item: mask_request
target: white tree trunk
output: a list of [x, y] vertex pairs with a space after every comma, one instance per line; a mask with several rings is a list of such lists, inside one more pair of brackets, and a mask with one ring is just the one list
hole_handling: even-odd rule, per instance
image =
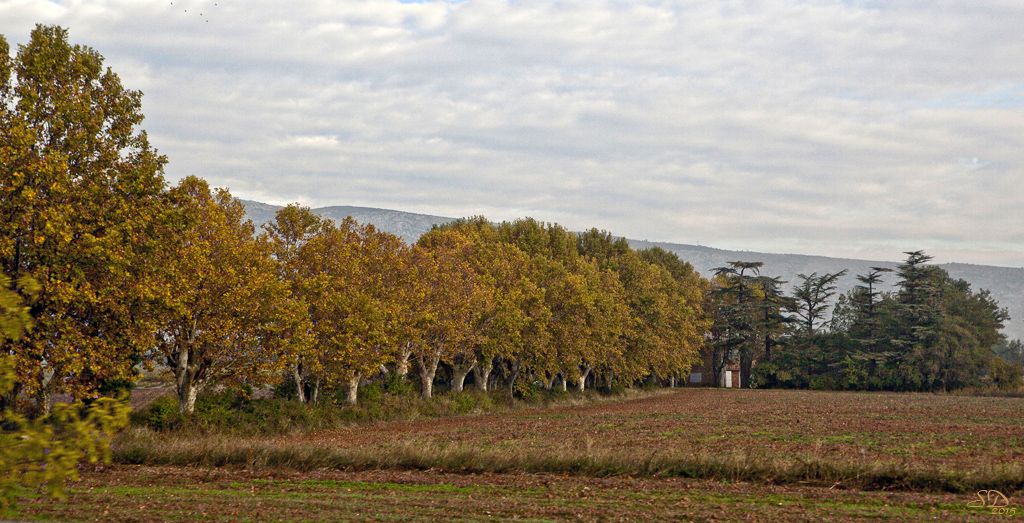
[[357, 403], [357, 399], [358, 389], [361, 377], [357, 376], [348, 380], [345, 398], [345, 405], [355, 406]]
[[508, 364], [508, 373], [505, 385], [508, 390], [508, 394], [511, 396], [514, 391], [514, 385], [522, 370], [522, 365], [517, 359]]
[[544, 385], [545, 390], [550, 391], [553, 389], [553, 384], [556, 380], [556, 376], [545, 372], [545, 376]]
[[53, 392], [52, 392], [55, 374], [54, 370], [51, 368], [46, 368], [43, 372], [43, 377], [40, 389], [37, 391], [36, 398], [39, 408], [43, 415], [47, 415], [51, 412]]
[[305, 392], [305, 385], [302, 374], [302, 363], [297, 363], [293, 368], [293, 376], [297, 390], [297, 396], [300, 403], [305, 404], [307, 403], [307, 398]]
[[585, 390], [585, 383], [587, 378], [592, 371], [591, 367], [588, 366], [583, 369], [581, 369], [577, 377], [577, 391], [582, 392]]
[[422, 354], [417, 355], [417, 359], [420, 367], [420, 375], [422, 388], [421, 393], [424, 398], [428, 398], [432, 397], [432, 385], [440, 359], [440, 349], [434, 349], [425, 359]]
[[404, 379], [408, 375], [409, 361], [412, 353], [411, 344], [407, 342], [400, 348], [396, 357], [396, 374]]
[[558, 385], [561, 391], [565, 392], [566, 390], [567, 392], [567, 380], [564, 373], [559, 373], [558, 378]]
[[474, 373], [475, 385], [478, 390], [485, 392], [488, 390], [488, 383], [493, 367], [493, 359], [489, 358], [483, 358], [485, 359], [476, 361], [474, 368]]
[[476, 366], [476, 362], [473, 362], [467, 365], [452, 364], [453, 369], [452, 376], [451, 390], [455, 392], [462, 392], [464, 387], [464, 381], [466, 377]]
[[179, 398], [182, 408], [181, 407], [182, 412], [194, 413], [196, 398], [202, 387], [198, 384], [189, 383]]
[[196, 369], [191, 360], [193, 355], [189, 347], [179, 349], [178, 360], [175, 369], [176, 385], [180, 406], [180, 412], [185, 413], [193, 413], [196, 398], [203, 385], [195, 380]]

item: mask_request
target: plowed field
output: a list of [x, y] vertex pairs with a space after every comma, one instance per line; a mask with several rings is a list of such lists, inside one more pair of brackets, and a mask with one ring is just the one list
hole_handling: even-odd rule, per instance
[[[595, 521], [995, 521], [1020, 518], [1022, 492], [1003, 492], [1005, 501], [990, 496], [982, 500], [998, 507], [979, 507], [975, 493], [864, 491], [843, 484], [713, 481], [614, 474], [608, 477], [562, 474], [504, 473], [454, 473], [435, 470], [302, 470], [300, 465], [275, 468], [244, 460], [230, 468], [127, 466], [85, 472], [66, 500], [22, 499], [17, 518], [67, 521]], [[622, 401], [499, 414], [366, 425], [290, 438], [224, 441], [223, 448], [261, 449], [319, 449], [313, 454], [334, 452], [388, 455], [391, 449], [469, 449], [482, 455], [527, 456], [589, 453], [639, 457], [663, 454], [787, 460], [816, 459], [842, 463], [890, 463], [919, 470], [958, 471], [1014, 470], [1024, 454], [1024, 399], [912, 394], [882, 394], [755, 390], [683, 389]], [[163, 444], [188, 446], [189, 442], [167, 441]], [[198, 448], [222, 448], [207, 441]]]
[[301, 442], [338, 448], [386, 447], [399, 444], [460, 445], [483, 449], [551, 450], [582, 449], [640, 454], [663, 453], [719, 453], [775, 458], [825, 457], [835, 461], [866, 462], [891, 462], [922, 468], [981, 469], [995, 465], [1020, 463], [1024, 455], [1024, 399], [915, 394], [863, 393], [764, 390], [682, 389], [639, 399], [578, 407], [374, 425], [303, 436]]
[[70, 522], [256, 521], [381, 521], [464, 522], [517, 521], [658, 522], [923, 521], [961, 522], [985, 520], [999, 521], [1008, 516], [991, 515], [990, 510], [967, 507], [973, 495], [867, 492], [794, 486], [770, 486], [667, 479], [589, 478], [536, 474], [467, 475], [400, 471], [341, 472], [337, 471], [255, 473], [235, 470], [120, 466], [108, 471], [86, 473], [65, 500], [24, 499], [19, 517]]

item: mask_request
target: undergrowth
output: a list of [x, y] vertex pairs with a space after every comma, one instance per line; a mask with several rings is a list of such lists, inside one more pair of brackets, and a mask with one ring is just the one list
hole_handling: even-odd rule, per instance
[[170, 392], [132, 415], [132, 426], [185, 437], [207, 435], [266, 436], [292, 435], [348, 426], [354, 424], [442, 417], [564, 405], [586, 404], [622, 396], [602, 395], [594, 391], [578, 392], [531, 390], [517, 398], [510, 397], [506, 391], [482, 391], [471, 390], [439, 394], [427, 399], [401, 390], [394, 393], [379, 384], [360, 388], [358, 404], [354, 406], [345, 405], [343, 395], [329, 395], [327, 400], [314, 404], [302, 404], [293, 399], [274, 397], [253, 399], [251, 391], [224, 390], [200, 395], [196, 401], [194, 414], [181, 414], [178, 399]]
[[893, 462], [848, 462], [817, 459], [771, 459], [741, 454], [691, 453], [640, 453], [620, 450], [565, 449], [541, 452], [517, 449], [487, 449], [457, 444], [446, 445], [415, 443], [383, 448], [338, 449], [293, 442], [273, 442], [226, 438], [168, 439], [151, 432], [137, 431], [120, 440], [115, 455], [118, 462], [129, 464], [209, 467], [237, 467], [254, 470], [279, 469], [306, 471], [321, 469], [361, 470], [366, 469], [430, 470], [461, 473], [507, 473], [511, 472], [548, 473], [590, 476], [672, 477], [772, 484], [808, 484], [839, 488], [967, 493], [993, 488], [1008, 494], [1024, 489], [1024, 466], [1017, 464], [972, 471], [926, 469]]

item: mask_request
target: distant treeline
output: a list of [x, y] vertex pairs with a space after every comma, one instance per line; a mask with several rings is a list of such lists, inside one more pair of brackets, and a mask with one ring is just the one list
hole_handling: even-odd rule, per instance
[[1017, 387], [1021, 381], [1022, 348], [1019, 339], [1008, 343], [1000, 331], [1008, 315], [986, 291], [973, 292], [967, 282], [950, 278], [945, 270], [925, 263], [932, 258], [916, 250], [896, 269], [898, 292], [879, 292], [882, 274], [892, 269], [875, 267], [867, 274], [857, 276], [860, 285], [838, 297], [829, 320], [829, 311], [840, 273], [801, 275], [790, 296], [780, 293], [780, 279], [759, 275], [760, 263], [735, 262], [716, 270], [707, 304], [714, 321], [706, 360], [716, 378], [729, 363], [738, 363], [743, 382], [756, 387], [779, 387], [856, 390], [939, 391], [986, 385]]

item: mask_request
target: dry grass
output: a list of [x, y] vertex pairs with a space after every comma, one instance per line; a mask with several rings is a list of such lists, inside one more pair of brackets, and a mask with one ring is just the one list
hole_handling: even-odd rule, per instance
[[454, 406], [464, 399], [454, 396], [435, 399], [434, 414], [421, 412], [424, 405], [410, 411], [416, 415], [349, 423], [343, 428], [285, 436], [252, 437], [220, 432], [155, 432], [137, 429], [123, 436], [115, 446], [117, 459], [126, 464], [228, 466], [259, 470], [370, 469], [440, 470], [456, 472], [539, 472], [601, 477], [610, 476], [673, 477], [886, 489], [958, 492], [992, 489], [1013, 492], [1024, 489], [1024, 432], [1024, 404], [1015, 398], [967, 397], [948, 395], [853, 393], [797, 391], [690, 389], [633, 394], [625, 399], [568, 396], [548, 405], [503, 405], [497, 410], [460, 417]]
[[466, 444], [425, 444], [412, 442], [378, 447], [337, 448], [294, 441], [288, 442], [207, 436], [193, 439], [163, 438], [142, 430], [121, 439], [116, 448], [116, 461], [127, 464], [203, 467], [233, 467], [256, 471], [277, 470], [308, 471], [323, 469], [350, 470], [425, 470], [461, 473], [551, 473], [598, 477], [619, 476], [665, 478], [670, 477], [751, 482], [767, 484], [799, 484], [872, 490], [899, 490], [964, 493], [987, 489], [1015, 492], [1024, 489], [1024, 465], [997, 465], [973, 471], [914, 467], [894, 461], [846, 462], [815, 458], [767, 458], [738, 453], [725, 454], [703, 451], [695, 453], [669, 452], [645, 452], [639, 449], [571, 449], [545, 450], [482, 448]]

